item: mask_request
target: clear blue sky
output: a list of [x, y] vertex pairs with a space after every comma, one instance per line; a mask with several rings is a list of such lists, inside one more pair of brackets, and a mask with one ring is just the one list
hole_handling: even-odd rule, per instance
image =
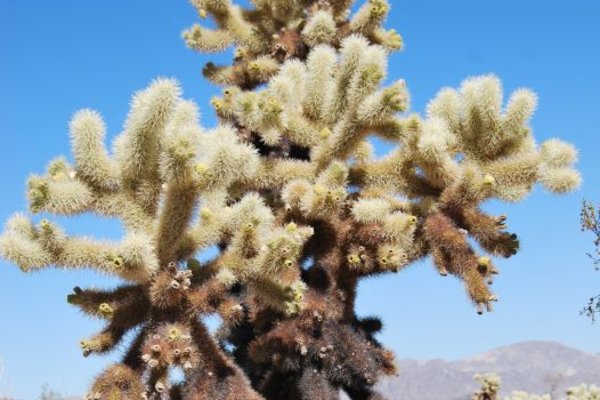
[[[577, 145], [585, 184], [578, 193], [555, 198], [539, 188], [521, 204], [490, 204], [488, 209], [509, 214], [508, 224], [522, 238], [522, 252], [512, 259], [499, 262], [502, 273], [493, 287], [501, 299], [493, 313], [478, 317], [457, 280], [439, 277], [428, 262], [415, 265], [398, 275], [370, 280], [361, 284], [358, 312], [383, 316], [385, 327], [381, 339], [401, 357], [454, 359], [523, 340], [555, 340], [587, 351], [600, 352], [600, 323], [595, 326], [577, 313], [589, 295], [600, 291], [600, 273], [595, 273], [584, 253], [592, 249], [591, 237], [578, 231], [578, 210], [583, 197], [600, 201], [599, 179], [600, 129], [598, 118], [600, 107], [600, 3], [596, 0], [417, 0], [394, 1], [388, 24], [402, 33], [406, 43], [405, 51], [391, 57], [390, 79], [405, 78], [412, 94], [413, 111], [421, 112], [429, 99], [443, 86], [456, 86], [466, 76], [494, 72], [500, 76], [507, 91], [523, 86], [534, 88], [540, 96], [540, 108], [532, 123], [538, 140], [559, 136]], [[215, 120], [208, 100], [218, 90], [204, 82], [199, 71], [204, 63], [216, 57], [191, 53], [180, 40], [180, 31], [195, 21], [195, 12], [185, 0], [25, 1], [0, 0], [0, 175], [3, 185], [0, 201], [0, 221], [24, 207], [24, 182], [30, 172], [42, 172], [48, 160], [58, 155], [69, 155], [67, 123], [73, 112], [82, 107], [96, 108], [105, 116], [111, 138], [120, 131], [132, 92], [145, 86], [156, 76], [176, 77], [182, 84], [186, 96], [196, 100], [202, 109], [204, 124], [213, 127]], [[74, 286], [112, 286], [115, 281], [90, 273], [50, 270], [27, 276], [2, 260], [0, 264], [0, 372], [0, 394], [28, 400], [36, 397], [43, 382], [64, 393], [81, 393], [110, 359], [81, 356], [77, 342], [98, 330], [101, 325], [82, 316], [64, 300]], [[118, 223], [84, 217], [65, 222], [69, 232], [116, 239], [121, 233]]]

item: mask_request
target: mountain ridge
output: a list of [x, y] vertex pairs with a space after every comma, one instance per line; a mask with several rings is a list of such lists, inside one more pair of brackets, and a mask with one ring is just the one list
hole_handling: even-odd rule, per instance
[[404, 359], [398, 360], [399, 376], [383, 379], [377, 386], [378, 390], [391, 400], [448, 400], [469, 399], [471, 394], [479, 388], [473, 377], [475, 373], [496, 373], [502, 377], [502, 397], [516, 390], [524, 390], [531, 393], [541, 394], [553, 392], [559, 398], [568, 388], [582, 383], [600, 383], [600, 354], [585, 352], [553, 341], [527, 341], [498, 347], [463, 359], [450, 361], [439, 358], [428, 360]]

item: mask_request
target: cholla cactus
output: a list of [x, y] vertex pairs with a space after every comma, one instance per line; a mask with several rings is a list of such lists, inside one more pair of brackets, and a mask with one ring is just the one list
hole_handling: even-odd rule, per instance
[[[474, 377], [481, 386], [480, 390], [473, 394], [471, 400], [495, 400], [499, 399], [498, 394], [500, 390], [501, 382], [501, 378], [495, 374], [476, 374]], [[578, 386], [569, 388], [566, 393], [565, 400], [600, 400], [600, 386], [582, 384]], [[550, 394], [538, 395], [530, 394], [524, 391], [513, 391], [510, 396], [504, 397], [504, 400], [550, 400], [553, 398]]]
[[504, 398], [504, 400], [552, 400], [552, 398], [549, 394], [539, 395], [533, 395], [528, 393], [524, 391], [514, 391], [511, 395]]
[[474, 376], [475, 380], [481, 385], [481, 389], [472, 395], [471, 400], [497, 400], [501, 384], [501, 379], [498, 375], [494, 374], [477, 374]]
[[[566, 393], [566, 397], [560, 397], [566, 400], [600, 400], [600, 386], [582, 384], [581, 385], [569, 388]], [[551, 394], [537, 395], [533, 395], [523, 391], [514, 391], [509, 397], [505, 397], [504, 400], [551, 400], [552, 398]]]
[[[473, 394], [471, 398], [473, 400], [496, 400], [500, 399], [499, 395], [501, 384], [501, 378], [495, 374], [477, 374], [473, 377], [481, 386], [480, 390]], [[503, 400], [551, 400], [551, 396], [549, 394], [541, 395], [532, 395], [524, 391], [513, 391], [510, 396], [505, 396]]]
[[[71, 215], [88, 212], [122, 219], [127, 233], [120, 242], [112, 243], [68, 235], [55, 223], [18, 214], [10, 218], [0, 242], [0, 253], [27, 272], [47, 267], [90, 268], [121, 277], [126, 283], [111, 291], [76, 288], [67, 300], [90, 315], [107, 321], [103, 331], [80, 343], [84, 354], [104, 354], [116, 348], [128, 331], [138, 332], [121, 362], [107, 369], [94, 383], [87, 399], [338, 399], [340, 388], [353, 399], [379, 399], [371, 387], [381, 376], [395, 373], [394, 358], [373, 337], [382, 327], [379, 319], [357, 317], [354, 307], [359, 279], [397, 271], [430, 254], [441, 276], [450, 274], [463, 281], [469, 298], [481, 313], [497, 300], [488, 287], [498, 270], [490, 257], [515, 255], [519, 244], [516, 235], [506, 231], [505, 216], [488, 216], [478, 206], [487, 199], [522, 200], [537, 181], [553, 192], [564, 193], [577, 187], [581, 178], [571, 167], [577, 156], [572, 146], [555, 139], [536, 146], [528, 122], [536, 106], [536, 96], [528, 90], [517, 90], [503, 107], [501, 82], [493, 75], [467, 79], [459, 89], [444, 89], [429, 105], [425, 117], [407, 113], [410, 98], [403, 80], [384, 87], [388, 53], [402, 47], [400, 35], [380, 27], [391, 5], [385, 0], [369, 0], [350, 16], [350, 0], [254, 0], [252, 9], [244, 9], [226, 0], [193, 0], [200, 16], [214, 18], [215, 30], [195, 25], [183, 34], [188, 46], [203, 52], [220, 51], [235, 45], [235, 58], [231, 66], [206, 65], [204, 75], [224, 87], [223, 95], [212, 100], [221, 122], [210, 132], [199, 127], [197, 106], [183, 99], [177, 82], [162, 78], [134, 96], [129, 117], [109, 154], [104, 145], [105, 128], [100, 114], [89, 110], [77, 112], [70, 124], [74, 161], [54, 160], [45, 174], [28, 179], [30, 212]], [[369, 136], [377, 135], [396, 144], [395, 150], [381, 159], [374, 156]], [[224, 322], [215, 339], [210, 336], [202, 318], [217, 312]], [[208, 262], [198, 262], [196, 253], [216, 245], [220, 253]], [[173, 384], [169, 378], [174, 369], [183, 369], [184, 380]], [[478, 242], [481, 254], [470, 243]]]
[[578, 386], [569, 388], [567, 391], [567, 395], [566, 400], [600, 400], [600, 387], [595, 385], [589, 385], [583, 384]]

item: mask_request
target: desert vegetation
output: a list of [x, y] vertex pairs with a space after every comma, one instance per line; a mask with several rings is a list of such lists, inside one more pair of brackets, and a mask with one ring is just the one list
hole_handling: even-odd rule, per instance
[[[592, 260], [594, 268], [598, 271], [600, 268], [600, 208], [598, 208], [592, 203], [584, 200], [580, 215], [581, 227], [582, 231], [592, 233], [594, 238], [593, 240], [594, 250], [586, 255]], [[585, 307], [581, 311], [582, 314], [590, 317], [593, 322], [600, 312], [600, 294], [590, 297]]]
[[[501, 385], [501, 378], [495, 374], [479, 374], [474, 377], [481, 385], [481, 389], [472, 395], [471, 400], [500, 400], [499, 392]], [[593, 385], [583, 384], [569, 388], [561, 398], [567, 400], [596, 400], [600, 399], [600, 387]], [[504, 400], [551, 400], [557, 398], [550, 394], [544, 394], [540, 395], [534, 394], [530, 394], [524, 391], [513, 391], [510, 396], [504, 397]]]

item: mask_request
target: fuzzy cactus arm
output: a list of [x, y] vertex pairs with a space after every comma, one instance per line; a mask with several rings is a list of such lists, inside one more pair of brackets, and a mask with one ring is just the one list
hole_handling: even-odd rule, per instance
[[138, 203], [133, 195], [122, 190], [112, 191], [95, 188], [78, 177], [77, 172], [61, 159], [59, 159], [49, 164], [47, 175], [43, 176], [32, 175], [29, 179], [27, 194], [30, 210], [34, 213], [48, 212], [53, 214], [70, 216], [84, 213], [89, 211], [111, 217], [120, 217], [129, 228], [149, 230], [151, 225], [151, 219], [146, 210]]
[[507, 232], [505, 222], [506, 216], [493, 217], [488, 215], [477, 209], [467, 209], [462, 210], [462, 219], [465, 228], [478, 242], [486, 251], [495, 256], [509, 257], [515, 254], [519, 248], [519, 242], [516, 234]]
[[[227, 32], [236, 43], [241, 46], [246, 46], [250, 48], [261, 48], [262, 44], [258, 37], [254, 33], [252, 25], [245, 20], [242, 10], [239, 6], [233, 4], [228, 0], [194, 0], [192, 3], [197, 9], [201, 17], [212, 16], [219, 27]], [[200, 39], [205, 42], [210, 39]]]
[[152, 251], [149, 238], [139, 235], [132, 234], [124, 239], [121, 243], [117, 244], [98, 242], [85, 238], [68, 238], [62, 248], [57, 249], [56, 262], [57, 266], [70, 268], [91, 267], [106, 273], [113, 274], [132, 281], [146, 281], [158, 267], [158, 263]]
[[143, 398], [145, 392], [143, 383], [138, 375], [134, 370], [123, 364], [115, 364], [98, 376], [86, 398], [93, 399], [95, 398], [103, 400], [109, 398], [104, 394], [110, 393], [125, 399]]
[[203, 138], [203, 142], [204, 150], [200, 156], [199, 161], [195, 166], [197, 184], [206, 192], [219, 188], [228, 187], [235, 181], [245, 179], [254, 175], [260, 164], [259, 158], [256, 149], [240, 141], [235, 135], [235, 131], [232, 126], [223, 125], [208, 133]]
[[332, 101], [331, 96], [333, 95], [334, 81], [333, 77], [336, 66], [336, 53], [332, 47], [323, 45], [314, 48], [310, 53], [307, 60], [307, 78], [303, 101], [303, 108], [308, 117], [315, 120], [323, 120], [326, 116], [324, 106]]
[[137, 230], [150, 233], [153, 229], [153, 220], [146, 211], [136, 200], [133, 195], [123, 192], [118, 193], [108, 193], [98, 196], [93, 203], [93, 208], [89, 211], [96, 212], [99, 216], [118, 218], [122, 220], [125, 227], [129, 230]]
[[116, 162], [110, 158], [104, 145], [104, 141], [106, 130], [103, 119], [97, 112], [90, 110], [81, 110], [74, 115], [70, 123], [70, 128], [72, 144], [72, 149], [75, 160], [75, 171], [79, 177], [91, 186], [101, 190], [114, 191], [118, 189], [120, 185]]
[[[92, 268], [105, 273], [121, 277], [128, 280], [137, 281], [146, 281], [157, 267], [157, 261], [153, 255], [148, 238], [140, 234], [132, 234], [125, 237], [121, 243], [114, 243], [102, 242], [82, 237], [71, 237], [65, 234], [62, 229], [47, 220], [43, 220], [37, 226], [18, 214], [8, 223], [8, 228], [2, 237], [0, 248], [2, 255], [20, 266], [23, 271], [32, 271], [52, 265], [64, 268]], [[19, 225], [19, 230], [13, 227]]]
[[126, 333], [144, 321], [146, 316], [138, 312], [130, 316], [127, 312], [121, 311], [113, 314], [110, 321], [102, 331], [88, 339], [80, 340], [80, 346], [84, 357], [94, 354], [98, 355], [107, 353], [115, 349], [121, 342]]
[[163, 201], [158, 213], [158, 224], [156, 234], [157, 252], [161, 264], [165, 265], [176, 258], [177, 245], [192, 220], [194, 209], [198, 202], [199, 192], [195, 179], [194, 161], [199, 151], [199, 138], [202, 132], [198, 125], [198, 110], [193, 102], [181, 101], [176, 106], [170, 119], [165, 128], [163, 143], [163, 150], [160, 155], [160, 170], [164, 187]]
[[430, 244], [441, 257], [435, 257], [433, 261], [445, 263], [436, 266], [442, 274], [446, 271], [458, 277], [463, 280], [468, 294], [473, 303], [477, 305], [479, 313], [483, 311], [483, 306], [491, 307], [491, 303], [494, 299], [485, 282], [485, 276], [478, 269], [478, 258], [466, 240], [465, 235], [460, 232], [451, 219], [444, 215], [437, 213], [428, 217], [424, 225], [425, 236]]
[[[236, 281], [235, 276], [224, 276], [229, 273], [225, 271], [214, 275], [201, 286], [193, 290], [189, 297], [191, 309], [195, 312], [210, 314], [215, 313], [221, 307], [233, 309], [234, 305], [240, 305], [232, 298], [228, 298], [228, 292], [231, 287]], [[237, 315], [233, 315], [232, 310], [230, 310], [229, 318], [227, 318], [227, 322], [233, 323], [238, 319], [243, 308], [239, 307]]]
[[521, 89], [512, 94], [504, 110], [502, 108], [502, 91], [499, 79], [491, 75], [466, 80], [461, 86], [460, 90], [444, 89], [438, 95], [428, 106], [428, 117], [436, 119], [440, 123], [457, 139], [456, 144], [448, 149], [451, 153], [460, 152], [465, 155], [465, 165], [472, 163], [495, 179], [494, 196], [507, 201], [518, 201], [528, 194], [536, 182], [540, 182], [551, 191], [559, 194], [576, 189], [581, 182], [580, 175], [571, 167], [577, 158], [577, 153], [572, 146], [557, 140], [551, 140], [538, 147], [535, 143], [531, 131], [527, 124], [536, 107], [537, 99], [534, 93], [525, 89]]
[[306, 161], [298, 160], [273, 159], [263, 161], [256, 175], [247, 181], [247, 186], [260, 189], [281, 188], [287, 183], [297, 179], [306, 179], [314, 176], [314, 165]]
[[88, 315], [108, 320], [113, 316], [116, 310], [127, 308], [127, 313], [132, 312], [139, 315], [148, 311], [148, 299], [143, 290], [138, 286], [122, 286], [112, 290], [84, 289], [77, 287], [73, 288], [73, 293], [67, 296], [67, 301], [71, 304], [77, 306], [84, 313]]
[[189, 48], [205, 53], [221, 52], [233, 45], [234, 39], [230, 33], [226, 30], [221, 29], [213, 30], [202, 27], [195, 23], [192, 27], [183, 32], [182, 36]]
[[364, 38], [358, 35], [354, 35], [346, 39], [342, 44], [340, 51], [340, 55], [341, 59], [338, 73], [336, 77], [335, 90], [336, 95], [331, 100], [331, 104], [326, 105], [327, 114], [330, 121], [334, 121], [339, 118], [347, 104], [347, 93], [349, 89], [351, 81], [359, 66], [362, 54], [366, 53], [368, 46], [368, 41]]
[[219, 85], [226, 86], [236, 85], [246, 89], [250, 89], [254, 88], [258, 85], [265, 82], [278, 71], [279, 65], [277, 61], [269, 56], [261, 56], [254, 59], [246, 61], [242, 61], [232, 66], [218, 66], [211, 63], [208, 63], [203, 70], [203, 76], [212, 82]]
[[31, 211], [35, 213], [44, 211], [61, 215], [73, 215], [81, 213], [88, 210], [94, 202], [94, 196], [91, 190], [82, 182], [77, 179], [73, 175], [67, 176], [61, 172], [58, 173], [44, 177], [34, 175], [29, 178], [27, 194]]
[[388, 1], [384, 0], [369, 0], [363, 4], [354, 16], [350, 19], [350, 30], [354, 33], [358, 33], [368, 37], [373, 34], [374, 31], [380, 27], [390, 9], [390, 5]]
[[180, 94], [180, 88], [175, 81], [164, 79], [159, 79], [148, 88], [137, 93], [132, 100], [132, 105], [122, 134], [118, 136], [115, 142], [115, 155], [125, 184], [134, 189], [145, 180], [153, 179], [153, 175], [158, 174], [158, 167], [161, 136]]
[[336, 32], [336, 23], [333, 16], [330, 11], [322, 10], [318, 10], [308, 18], [302, 32], [303, 42], [312, 47], [321, 44], [327, 44], [331, 43], [335, 40]]
[[193, 185], [173, 185], [168, 188], [165, 197], [164, 203], [160, 211], [160, 215], [158, 223], [158, 229], [156, 241], [159, 245], [158, 252], [158, 258], [163, 265], [177, 258], [176, 254], [178, 245], [182, 238], [193, 216], [193, 211], [198, 199], [198, 193]]

